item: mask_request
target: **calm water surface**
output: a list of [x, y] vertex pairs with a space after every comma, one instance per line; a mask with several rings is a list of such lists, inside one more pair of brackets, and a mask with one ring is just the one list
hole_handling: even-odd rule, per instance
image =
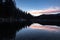
[[19, 40], [60, 40], [60, 27], [59, 26], [47, 25], [41, 25], [37, 23], [34, 23], [29, 26], [26, 26], [26, 28], [22, 28], [22, 29], [16, 32], [16, 38], [14, 39]]

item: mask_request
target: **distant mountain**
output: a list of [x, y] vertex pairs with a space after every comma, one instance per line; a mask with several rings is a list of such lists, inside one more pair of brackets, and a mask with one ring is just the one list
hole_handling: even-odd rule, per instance
[[43, 25], [55, 25], [60, 26], [60, 13], [56, 13], [58, 14], [54, 14], [46, 15], [44, 14], [37, 17], [33, 17], [35, 18], [31, 20], [34, 20], [31, 22], [38, 23], [39, 23]]
[[55, 19], [60, 20], [60, 13], [56, 13], [58, 14], [54, 14], [46, 15], [44, 14], [37, 17], [34, 18], [41, 19], [51, 19], [51, 20]]

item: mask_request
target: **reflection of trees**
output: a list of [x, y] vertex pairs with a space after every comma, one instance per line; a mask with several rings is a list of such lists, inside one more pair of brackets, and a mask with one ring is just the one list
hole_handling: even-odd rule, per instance
[[[17, 30], [24, 28], [22, 27], [26, 27], [24, 26], [28, 24], [24, 21], [23, 22], [19, 21], [18, 22], [19, 18], [21, 21], [21, 17], [23, 19], [27, 19], [28, 17], [27, 18], [27, 13], [24, 12], [15, 6], [14, 2], [11, 0], [5, 0], [4, 4], [2, 1], [3, 0], [0, 0], [0, 40], [6, 40], [4, 39], [9, 40], [11, 40], [9, 39], [15, 38], [16, 31], [19, 31]], [[15, 21], [15, 19], [16, 19], [16, 20]]]
[[13, 23], [0, 23], [0, 40], [4, 39], [5, 38], [7, 40], [11, 40], [9, 39], [15, 38], [16, 31], [20, 30], [26, 26], [28, 24], [24, 23], [19, 24], [21, 23], [18, 22], [15, 22]]
[[[33, 17], [35, 18], [31, 20], [33, 20], [33, 22], [41, 23], [39, 24], [46, 25], [56, 25], [60, 26], [59, 22], [60, 24], [60, 13], [56, 13], [58, 14], [54, 14], [46, 15], [44, 14], [37, 17]], [[36, 21], [36, 19], [37, 19], [37, 20]]]

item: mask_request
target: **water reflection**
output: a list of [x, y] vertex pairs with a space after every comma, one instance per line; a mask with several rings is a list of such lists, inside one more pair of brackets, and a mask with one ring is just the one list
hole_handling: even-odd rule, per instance
[[16, 34], [16, 32], [20, 30], [26, 26], [24, 25], [28, 25], [24, 23], [19, 24], [21, 23], [17, 22], [11, 23], [5, 23], [7, 22], [3, 23], [0, 23], [0, 27], [1, 25], [0, 30], [0, 40], [15, 40]]
[[36, 23], [30, 24], [32, 23], [26, 22], [21, 22], [23, 23], [16, 22], [14, 23], [0, 23], [0, 27], [1, 25], [0, 30], [0, 40], [60, 40], [60, 27], [56, 26], [48, 25], [43, 25]]
[[41, 25], [37, 23], [34, 23], [30, 25], [29, 28], [36, 29], [48, 30], [51, 31], [60, 31], [60, 27], [51, 25]]
[[60, 40], [60, 27], [56, 26], [46, 25], [41, 25], [37, 23], [34, 23], [32, 24], [26, 28], [24, 28], [18, 32], [16, 34], [16, 40]]

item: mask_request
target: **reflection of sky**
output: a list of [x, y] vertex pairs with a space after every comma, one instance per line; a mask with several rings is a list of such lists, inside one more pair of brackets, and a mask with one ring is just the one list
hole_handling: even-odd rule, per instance
[[41, 25], [37, 23], [35, 23], [31, 25], [30, 26], [29, 28], [35, 29], [39, 29], [51, 31], [56, 31], [60, 30], [60, 27], [56, 26], [45, 25]]
[[39, 25], [41, 24], [33, 23], [35, 24], [31, 24], [30, 26], [26, 28], [22, 28], [22, 30], [19, 30], [16, 34], [16, 40], [56, 40], [54, 39], [60, 40], [60, 30], [59, 32], [60, 28], [56, 26], [43, 25]]

